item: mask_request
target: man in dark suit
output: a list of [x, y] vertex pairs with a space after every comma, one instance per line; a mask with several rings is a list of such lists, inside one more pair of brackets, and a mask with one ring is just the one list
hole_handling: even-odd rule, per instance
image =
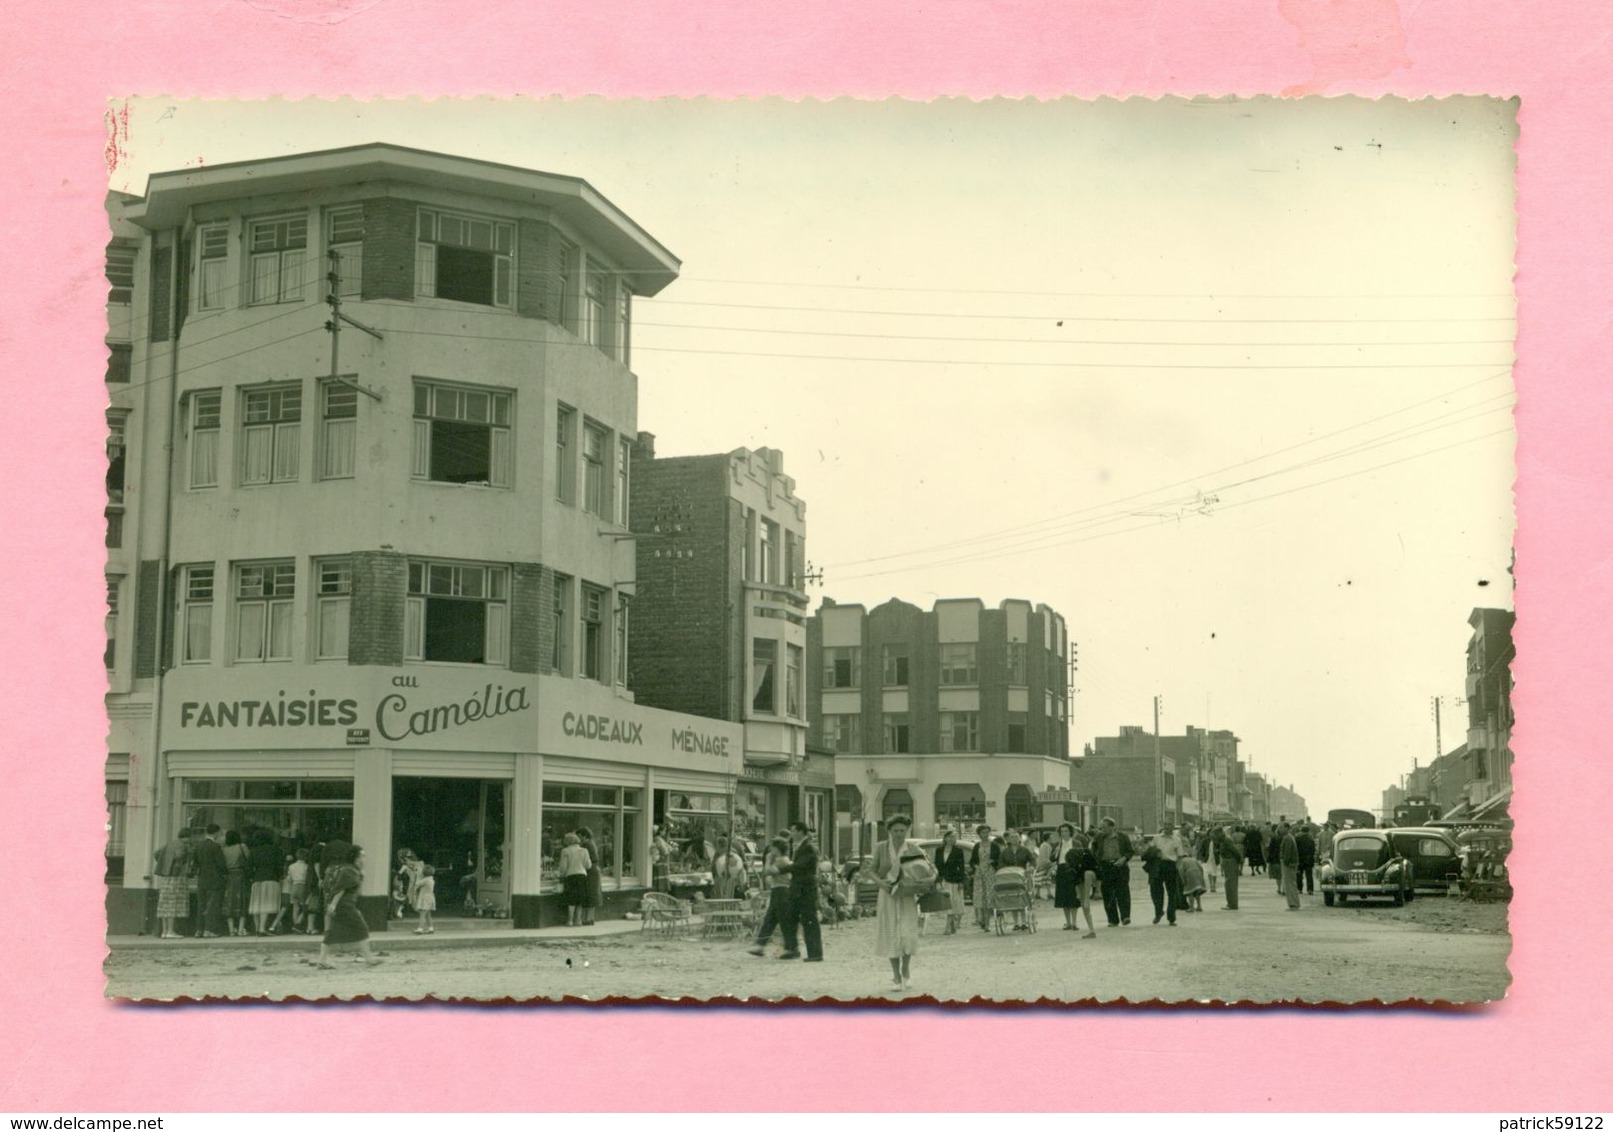
[[806, 962], [818, 962], [823, 960], [822, 936], [818, 916], [817, 883], [818, 853], [808, 828], [803, 821], [791, 822], [789, 830], [792, 847], [791, 859], [778, 865], [779, 872], [790, 877], [782, 927], [785, 949], [780, 959], [801, 958], [798, 948], [798, 930], [805, 936]]
[[223, 904], [228, 872], [221, 842], [222, 834], [219, 824], [208, 824], [205, 836], [198, 841], [194, 850], [199, 916], [199, 928], [196, 937], [214, 937], [224, 934]]

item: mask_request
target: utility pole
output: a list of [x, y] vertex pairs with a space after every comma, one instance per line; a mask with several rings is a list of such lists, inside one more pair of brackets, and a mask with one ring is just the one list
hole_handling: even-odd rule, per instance
[[334, 382], [353, 388], [377, 401], [382, 399], [381, 394], [340, 376], [339, 371], [339, 338], [341, 323], [345, 322], [379, 340], [384, 340], [379, 332], [342, 313], [340, 293], [340, 253], [332, 248], [327, 254], [330, 261], [330, 269], [326, 277], [329, 288], [326, 300], [331, 309], [331, 318], [324, 323], [331, 336], [331, 366], [330, 379]]
[[1436, 759], [1442, 756], [1441, 717], [1441, 697], [1435, 695], [1432, 700], [1433, 721], [1435, 725], [1436, 747]]

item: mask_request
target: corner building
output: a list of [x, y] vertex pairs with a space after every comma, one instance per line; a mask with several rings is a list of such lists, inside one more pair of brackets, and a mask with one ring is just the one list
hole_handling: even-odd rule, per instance
[[[450, 916], [472, 891], [483, 910], [530, 928], [559, 916], [556, 858], [562, 833], [586, 825], [594, 833], [609, 909], [627, 907], [650, 879], [648, 832], [680, 794], [722, 792], [740, 758], [740, 727], [636, 704], [626, 682], [635, 558], [628, 526], [638, 381], [629, 367], [633, 302], [674, 280], [679, 261], [583, 180], [385, 144], [154, 175], [144, 199], [114, 198], [108, 273], [121, 321], [110, 321], [108, 377], [119, 494], [109, 498], [108, 564], [109, 796], [119, 863], [109, 890], [109, 929], [134, 931], [149, 912], [151, 854], [181, 826], [268, 827], [288, 846], [349, 837], [368, 851], [362, 906], [373, 927], [384, 926], [390, 866], [405, 845], [438, 867], [439, 906]], [[334, 336], [329, 291], [341, 299]]]
[[940, 599], [929, 612], [895, 598], [871, 610], [826, 600], [808, 624], [808, 700], [817, 741], [835, 752], [837, 822], [849, 836], [862, 836], [898, 813], [910, 818], [918, 835], [932, 834], [939, 825], [968, 826], [988, 821], [994, 828], [1021, 827], [1042, 820], [1044, 798], [1067, 795], [1071, 780], [1068, 740], [1067, 628], [1063, 618], [1047, 606], [1011, 599], [990, 610], [978, 599]]

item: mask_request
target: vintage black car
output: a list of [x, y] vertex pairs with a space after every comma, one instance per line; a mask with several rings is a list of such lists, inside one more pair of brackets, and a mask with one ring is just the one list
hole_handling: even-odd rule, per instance
[[1414, 865], [1397, 850], [1389, 835], [1390, 831], [1378, 829], [1341, 831], [1335, 838], [1330, 859], [1321, 866], [1318, 882], [1325, 905], [1344, 904], [1350, 898], [1385, 898], [1398, 907], [1414, 897]]
[[1444, 828], [1420, 827], [1392, 827], [1384, 830], [1398, 853], [1412, 864], [1414, 886], [1417, 890], [1444, 894], [1460, 882], [1462, 870], [1461, 852], [1455, 838]]

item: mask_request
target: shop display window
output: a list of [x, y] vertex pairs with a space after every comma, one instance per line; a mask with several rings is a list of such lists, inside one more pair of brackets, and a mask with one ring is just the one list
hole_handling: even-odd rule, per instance
[[351, 779], [289, 780], [261, 779], [232, 780], [186, 779], [182, 791], [182, 825], [195, 830], [204, 830], [209, 823], [216, 823], [223, 829], [244, 833], [255, 828], [273, 832], [288, 851], [336, 839], [351, 840], [353, 833], [353, 783]]
[[673, 845], [675, 855], [671, 863], [672, 871], [705, 869], [709, 863], [716, 838], [730, 834], [730, 796], [724, 794], [669, 791], [665, 797], [665, 805], [660, 823], [663, 836]]
[[600, 869], [602, 887], [607, 890], [639, 886], [639, 815], [642, 809], [642, 791], [638, 789], [548, 782], [544, 784], [541, 824], [541, 892], [556, 892], [561, 886], [557, 863], [565, 834], [587, 828], [591, 833], [594, 846], [594, 864]]

